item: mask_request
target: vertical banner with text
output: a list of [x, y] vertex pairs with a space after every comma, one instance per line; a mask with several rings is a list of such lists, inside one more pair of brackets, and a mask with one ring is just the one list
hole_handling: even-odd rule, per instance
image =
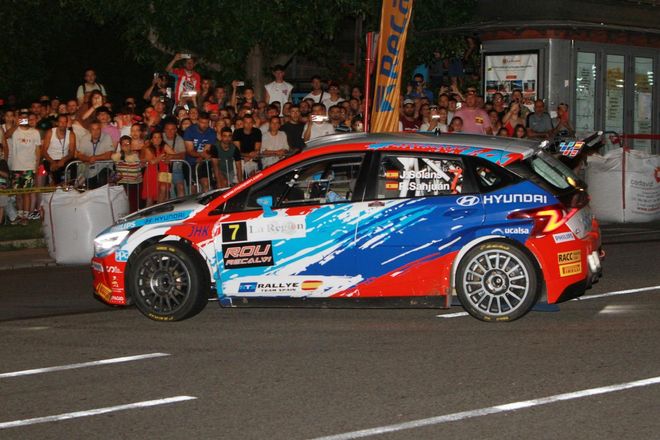
[[412, 13], [413, 0], [383, 0], [382, 12], [378, 46], [378, 61], [376, 67], [376, 75], [371, 127], [371, 132], [394, 132], [398, 131], [401, 88], [406, 37], [408, 27]]

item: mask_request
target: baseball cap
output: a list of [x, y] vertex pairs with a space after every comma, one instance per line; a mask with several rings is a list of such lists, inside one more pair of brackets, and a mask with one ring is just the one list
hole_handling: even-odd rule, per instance
[[414, 105], [415, 103], [416, 102], [412, 99], [408, 98], [403, 101], [403, 105], [405, 106], [406, 105]]

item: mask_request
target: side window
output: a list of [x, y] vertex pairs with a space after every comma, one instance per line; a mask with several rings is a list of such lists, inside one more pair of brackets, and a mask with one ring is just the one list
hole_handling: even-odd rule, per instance
[[272, 196], [274, 208], [285, 208], [289, 206], [312, 205], [348, 202], [352, 200], [355, 187], [364, 158], [364, 154], [334, 157], [309, 162], [288, 170], [272, 179], [268, 179], [255, 185], [249, 192], [245, 209], [259, 209], [256, 199], [263, 196]]
[[487, 192], [501, 188], [515, 182], [516, 180], [514, 176], [499, 165], [486, 161], [482, 159], [474, 158], [475, 162], [473, 167], [475, 172], [477, 183], [482, 191]]
[[424, 197], [459, 194], [463, 192], [464, 166], [463, 161], [459, 158], [424, 155], [383, 154], [379, 165], [376, 197], [380, 199]]

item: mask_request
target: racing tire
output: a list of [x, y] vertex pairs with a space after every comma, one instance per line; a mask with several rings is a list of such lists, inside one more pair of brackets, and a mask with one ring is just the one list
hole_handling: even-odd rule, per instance
[[488, 322], [503, 322], [516, 320], [528, 313], [538, 300], [540, 293], [539, 279], [536, 268], [530, 256], [518, 247], [509, 242], [498, 240], [483, 243], [468, 251], [459, 264], [456, 274], [456, 289], [458, 298], [466, 311], [472, 316], [480, 320]]
[[173, 242], [151, 244], [140, 252], [135, 261], [131, 263], [129, 274], [129, 282], [136, 307], [147, 317], [156, 321], [177, 321], [189, 318], [201, 312], [208, 302], [210, 284], [208, 272], [204, 263], [194, 250], [184, 245]]

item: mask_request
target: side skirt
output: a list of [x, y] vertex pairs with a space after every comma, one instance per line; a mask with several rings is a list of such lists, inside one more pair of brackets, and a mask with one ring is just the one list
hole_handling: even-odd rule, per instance
[[428, 308], [435, 308], [444, 309], [449, 308], [446, 296], [416, 296], [414, 297], [385, 297], [363, 298], [308, 298], [262, 297], [224, 297], [219, 301], [220, 307], [259, 307], [266, 308], [270, 307], [277, 308], [371, 308], [382, 309], [415, 308], [423, 309]]

